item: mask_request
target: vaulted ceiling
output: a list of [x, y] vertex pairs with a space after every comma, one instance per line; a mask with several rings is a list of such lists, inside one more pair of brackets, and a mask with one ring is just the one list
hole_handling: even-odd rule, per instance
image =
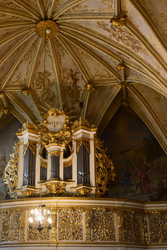
[[[0, 0], [0, 129], [4, 128], [15, 117], [23, 123], [27, 120], [37, 124], [42, 118], [43, 107], [53, 106], [56, 99], [56, 106], [76, 110], [72, 115], [85, 118], [98, 127], [100, 134], [104, 129], [110, 120], [121, 105], [132, 107], [147, 125], [167, 154], [167, 42], [167, 4], [166, 0], [66, 0]], [[57, 31], [55, 35], [48, 39], [41, 37], [37, 31], [38, 24], [43, 20], [51, 20], [56, 23]]]

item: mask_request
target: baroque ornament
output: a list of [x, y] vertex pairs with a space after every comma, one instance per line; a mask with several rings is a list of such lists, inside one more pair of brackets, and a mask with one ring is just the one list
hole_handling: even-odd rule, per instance
[[96, 156], [96, 196], [99, 197], [103, 195], [107, 190], [107, 185], [111, 179], [111, 181], [114, 181], [114, 177], [117, 175], [115, 173], [113, 164], [110, 158], [106, 155], [106, 151], [107, 151], [103, 146], [103, 142], [99, 139], [96, 138], [95, 140]]
[[52, 108], [44, 115], [43, 120], [43, 124], [40, 124], [39, 129], [41, 136], [42, 143], [44, 146], [50, 143], [56, 143], [60, 145], [64, 145], [68, 143], [71, 139], [71, 130], [69, 124], [70, 126], [70, 117], [65, 114], [64, 111], [59, 110], [61, 109], [53, 108]]
[[97, 25], [104, 30], [105, 30], [109, 33], [109, 37], [112, 38], [116, 39], [119, 43], [119, 41], [123, 42], [124, 45], [131, 48], [134, 52], [139, 53], [145, 53], [143, 54], [148, 55], [148, 52], [144, 49], [140, 43], [131, 33], [126, 30], [127, 29], [118, 25], [116, 25], [112, 23], [111, 26], [103, 21], [97, 21]]
[[16, 195], [16, 190], [18, 182], [18, 170], [19, 152], [20, 142], [16, 143], [13, 148], [14, 150], [13, 154], [10, 155], [11, 158], [6, 167], [4, 171], [4, 175], [3, 180], [6, 186], [8, 192], [11, 198], [16, 198], [17, 194]]

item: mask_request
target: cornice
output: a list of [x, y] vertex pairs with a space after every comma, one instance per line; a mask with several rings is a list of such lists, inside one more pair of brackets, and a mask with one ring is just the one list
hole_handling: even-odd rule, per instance
[[9, 85], [5, 86], [6, 87], [2, 90], [5, 92], [19, 92], [23, 90], [26, 86], [27, 85], [11, 85], [7, 84]]

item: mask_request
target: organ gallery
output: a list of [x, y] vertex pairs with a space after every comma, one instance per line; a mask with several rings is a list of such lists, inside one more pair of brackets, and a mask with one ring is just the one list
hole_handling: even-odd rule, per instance
[[167, 34], [167, 2], [162, 0], [0, 0], [0, 250], [14, 250], [18, 249], [29, 250], [129, 250], [150, 249], [154, 250], [167, 249], [167, 80], [167, 48], [166, 44]]

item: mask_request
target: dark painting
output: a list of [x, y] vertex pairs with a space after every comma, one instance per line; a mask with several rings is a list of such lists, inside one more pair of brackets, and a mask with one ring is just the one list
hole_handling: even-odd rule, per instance
[[13, 146], [15, 142], [18, 142], [18, 137], [17, 139], [16, 133], [21, 126], [22, 126], [20, 122], [16, 119], [9, 124], [1, 131], [0, 132], [0, 200], [7, 199], [5, 198], [9, 198], [6, 192], [6, 188], [2, 180], [3, 172], [7, 164], [7, 163], [10, 159], [10, 154], [14, 153], [13, 152]]
[[114, 165], [116, 174], [115, 181], [108, 184], [108, 190], [105, 195], [105, 197], [121, 198], [126, 199], [134, 199], [146, 201], [156, 201], [167, 200], [167, 157], [163, 150], [156, 139], [148, 128], [138, 115], [129, 107], [121, 107], [116, 113], [103, 132], [101, 137], [104, 142], [104, 146], [109, 150], [107, 152], [110, 157]]

